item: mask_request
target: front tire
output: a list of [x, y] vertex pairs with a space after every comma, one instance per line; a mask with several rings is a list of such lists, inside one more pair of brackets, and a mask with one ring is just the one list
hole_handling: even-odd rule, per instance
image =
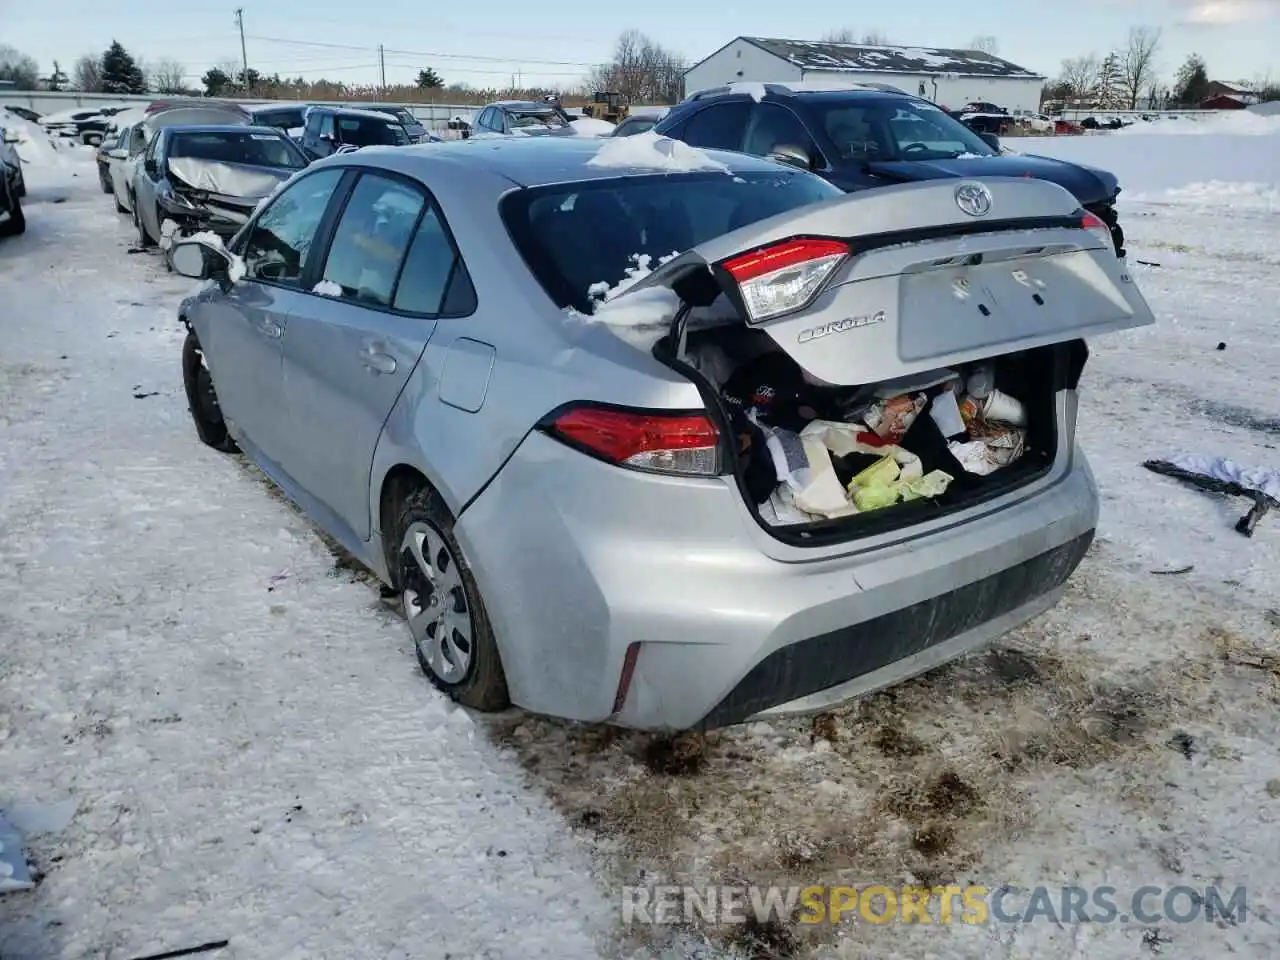
[[505, 709], [510, 703], [506, 681], [493, 631], [477, 584], [453, 532], [453, 519], [438, 493], [428, 488], [415, 492], [405, 503], [398, 521], [399, 546], [392, 572], [399, 592], [419, 663], [431, 684], [462, 705], [485, 712]]
[[103, 165], [98, 165], [100, 185], [103, 193], [110, 194], [114, 192], [108, 171]]
[[200, 440], [212, 448], [225, 453], [238, 453], [238, 447], [230, 435], [222, 416], [210, 372], [205, 362], [202, 349], [194, 333], [189, 332], [184, 343], [182, 356], [183, 378], [189, 405], [189, 409]]
[[15, 194], [10, 200], [11, 204], [8, 219], [0, 224], [0, 235], [16, 236], [25, 232], [26, 225], [25, 216], [18, 198]]

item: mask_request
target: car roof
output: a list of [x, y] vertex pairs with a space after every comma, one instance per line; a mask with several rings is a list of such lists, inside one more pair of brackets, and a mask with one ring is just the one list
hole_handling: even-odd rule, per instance
[[375, 110], [352, 107], [343, 107], [328, 105], [318, 105], [308, 108], [312, 110], [328, 112], [335, 114], [341, 114], [379, 120], [385, 122], [394, 122], [395, 118], [387, 114]]
[[[650, 175], [665, 176], [682, 173], [704, 173], [708, 170], [671, 169], [660, 164], [627, 166], [594, 166], [587, 163], [609, 145], [624, 141], [609, 138], [579, 137], [554, 138], [532, 137], [457, 140], [401, 147], [371, 147], [338, 157], [345, 163], [382, 167], [421, 177], [438, 164], [452, 165], [461, 175], [495, 175], [518, 186], [525, 187]], [[775, 173], [785, 169], [775, 162], [735, 152], [691, 148], [726, 166], [733, 173]], [[655, 161], [663, 156], [654, 150]]]
[[503, 101], [496, 101], [488, 105], [502, 108], [553, 113], [556, 109], [549, 103], [526, 100], [505, 100]]
[[758, 100], [761, 95], [781, 98], [827, 100], [855, 98], [862, 99], [889, 97], [919, 99], [906, 91], [888, 84], [861, 83], [839, 79], [758, 83], [735, 82], [694, 92], [684, 99], [681, 104], [721, 97], [749, 95]]
[[242, 124], [198, 124], [196, 125], [177, 125], [160, 129], [162, 133], [177, 135], [187, 133], [205, 134], [210, 133], [241, 133], [266, 134], [275, 137], [284, 137], [281, 131], [274, 127]]

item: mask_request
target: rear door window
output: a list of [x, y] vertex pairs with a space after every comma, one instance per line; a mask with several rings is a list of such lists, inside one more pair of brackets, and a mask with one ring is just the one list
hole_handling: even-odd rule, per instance
[[383, 308], [390, 307], [400, 269], [426, 203], [423, 193], [401, 181], [374, 174], [365, 174], [357, 182], [335, 230], [322, 273], [322, 281], [341, 289], [341, 297], [364, 305]]
[[240, 251], [246, 266], [246, 278], [291, 285], [297, 284], [304, 270], [318, 228], [330, 201], [345, 172], [344, 168], [331, 168], [302, 176], [274, 198], [254, 223]]
[[741, 150], [751, 110], [751, 101], [743, 100], [715, 104], [699, 112], [689, 119], [684, 128], [683, 140], [690, 145], [705, 148], [735, 150]]
[[459, 316], [471, 313], [475, 308], [475, 293], [465, 266], [449, 235], [438, 208], [432, 205], [424, 213], [410, 247], [394, 296], [394, 309], [417, 314]]

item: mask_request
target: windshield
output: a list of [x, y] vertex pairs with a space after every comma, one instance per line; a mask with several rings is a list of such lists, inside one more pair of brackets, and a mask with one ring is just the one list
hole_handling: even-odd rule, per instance
[[527, 111], [507, 110], [513, 129], [523, 129], [544, 127], [551, 129], [559, 129], [568, 126], [563, 118], [554, 112], [549, 110]]
[[638, 258], [648, 257], [651, 269], [663, 260], [720, 235], [782, 212], [844, 195], [839, 189], [812, 174], [798, 171], [738, 174], [700, 173], [629, 177], [528, 189], [509, 194], [502, 202], [500, 212], [525, 262], [553, 301], [560, 307], [572, 307], [584, 313], [593, 309], [589, 289], [601, 283], [611, 287], [623, 280]]
[[407, 135], [399, 123], [393, 120], [379, 120], [371, 118], [348, 116], [340, 116], [336, 118], [341, 133], [341, 142], [359, 147], [378, 145], [405, 145], [409, 143]]
[[996, 153], [978, 135], [937, 107], [927, 102], [885, 97], [838, 101], [814, 106], [818, 119], [843, 159], [861, 161], [924, 160], [953, 158], [964, 155], [991, 156]]
[[308, 165], [305, 157], [283, 136], [265, 133], [231, 132], [176, 133], [169, 148], [169, 156], [175, 158], [186, 157], [211, 161], [293, 169], [300, 169]]

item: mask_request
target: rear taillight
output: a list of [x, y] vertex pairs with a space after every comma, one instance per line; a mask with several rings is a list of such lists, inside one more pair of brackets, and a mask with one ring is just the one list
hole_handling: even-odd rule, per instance
[[738, 285], [749, 322], [759, 322], [803, 308], [814, 299], [839, 265], [849, 256], [850, 246], [842, 241], [820, 238], [806, 238], [785, 241], [730, 258], [719, 264]]
[[569, 444], [608, 462], [622, 466], [669, 474], [712, 476], [720, 473], [720, 433], [706, 414], [674, 413], [621, 409], [584, 405], [571, 408], [556, 415], [545, 427], [548, 433]]
[[1113, 246], [1113, 240], [1110, 228], [1100, 217], [1093, 213], [1085, 212], [1080, 225], [1082, 229], [1088, 230], [1101, 240], [1105, 246]]

